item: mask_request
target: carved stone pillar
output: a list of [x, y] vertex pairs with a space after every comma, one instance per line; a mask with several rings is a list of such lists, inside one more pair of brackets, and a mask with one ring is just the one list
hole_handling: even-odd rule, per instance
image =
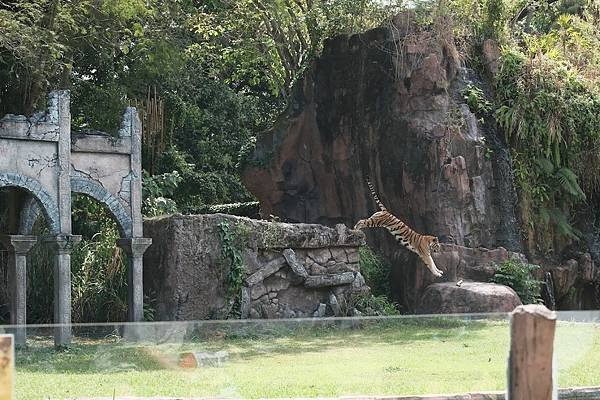
[[70, 344], [71, 340], [71, 277], [70, 256], [74, 245], [81, 240], [81, 236], [77, 235], [57, 235], [43, 239], [50, 244], [55, 252], [54, 273], [54, 324], [58, 325], [55, 329], [54, 336], [55, 346], [62, 346]]
[[9, 252], [8, 277], [9, 292], [10, 312], [10, 324], [19, 326], [23, 325], [23, 327], [17, 327], [15, 333], [15, 344], [19, 346], [26, 346], [26, 329], [24, 326], [26, 323], [26, 289], [27, 285], [26, 274], [26, 255], [37, 241], [36, 236], [16, 235], [0, 235], [0, 240]]
[[128, 321], [133, 322], [143, 321], [143, 255], [146, 250], [152, 243], [152, 239], [148, 238], [137, 237], [137, 238], [118, 239], [117, 245], [122, 248], [128, 256], [129, 261], [128, 270]]

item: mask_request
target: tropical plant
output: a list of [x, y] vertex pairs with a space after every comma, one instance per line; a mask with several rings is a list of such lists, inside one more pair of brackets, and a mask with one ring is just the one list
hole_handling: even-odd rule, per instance
[[486, 97], [482, 89], [475, 85], [469, 83], [462, 91], [462, 95], [464, 100], [469, 107], [472, 113], [476, 115], [481, 118], [490, 113], [492, 109], [492, 105], [490, 101]]
[[366, 284], [370, 287], [373, 294], [377, 296], [385, 296], [391, 299], [390, 274], [390, 266], [386, 263], [367, 246], [361, 246], [359, 249], [359, 264], [361, 273], [365, 279]]
[[361, 293], [351, 296], [343, 305], [345, 315], [353, 315], [354, 309], [364, 315], [394, 315], [399, 313], [398, 305], [392, 301], [392, 292], [390, 284], [390, 266], [386, 263], [367, 246], [361, 246], [359, 249], [359, 261], [360, 271], [371, 290], [369, 293]]
[[350, 303], [352, 306], [351, 310], [354, 310], [358, 311], [359, 315], [376, 316], [397, 315], [399, 314], [398, 305], [392, 302], [384, 295], [361, 294], [351, 298]]
[[[512, 151], [516, 181], [520, 189], [522, 216], [523, 222], [532, 228], [529, 233], [529, 243], [537, 243], [541, 251], [561, 250], [552, 234], [547, 234], [548, 227], [552, 227], [559, 236], [571, 240], [578, 238], [579, 233], [570, 222], [570, 216], [579, 203], [596, 196], [600, 187], [600, 177], [588, 172], [600, 168], [600, 117], [596, 111], [600, 105], [600, 93], [588, 74], [582, 74], [578, 61], [564, 52], [564, 47], [575, 46], [579, 36], [565, 24], [573, 17], [555, 17], [556, 29], [534, 35], [524, 35], [521, 46], [506, 47], [502, 52], [502, 65], [495, 83], [495, 116]], [[583, 70], [589, 69], [593, 61], [592, 56]], [[596, 40], [592, 34], [589, 40]]]
[[540, 292], [542, 282], [536, 279], [532, 274], [535, 270], [540, 269], [538, 265], [529, 264], [516, 259], [504, 260], [500, 265], [496, 267], [496, 271], [494, 275], [490, 280], [492, 282], [505, 285], [511, 287], [519, 296], [523, 304], [539, 303], [542, 301]]
[[144, 171], [143, 184], [143, 205], [142, 210], [144, 215], [151, 217], [167, 214], [173, 214], [178, 211], [176, 202], [171, 198], [182, 179], [177, 171], [151, 176]]

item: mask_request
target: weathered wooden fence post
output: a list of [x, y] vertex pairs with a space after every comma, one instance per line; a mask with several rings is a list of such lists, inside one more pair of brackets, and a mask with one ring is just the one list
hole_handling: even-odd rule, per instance
[[15, 398], [14, 392], [15, 388], [15, 363], [14, 340], [13, 334], [0, 334], [0, 400], [14, 400]]
[[553, 353], [556, 319], [556, 313], [541, 305], [531, 304], [517, 307], [511, 315], [511, 344], [508, 369], [508, 400], [552, 400], [557, 399], [557, 390], [553, 372]]

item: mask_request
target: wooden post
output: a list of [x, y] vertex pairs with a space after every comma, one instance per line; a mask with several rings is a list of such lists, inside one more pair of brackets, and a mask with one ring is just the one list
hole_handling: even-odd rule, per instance
[[552, 400], [557, 399], [557, 387], [553, 374], [553, 353], [556, 319], [556, 313], [541, 305], [531, 304], [517, 307], [511, 315], [511, 344], [508, 371], [508, 400]]
[[11, 400], [15, 399], [14, 391], [15, 377], [15, 364], [14, 341], [13, 335], [7, 334], [0, 334], [0, 400]]

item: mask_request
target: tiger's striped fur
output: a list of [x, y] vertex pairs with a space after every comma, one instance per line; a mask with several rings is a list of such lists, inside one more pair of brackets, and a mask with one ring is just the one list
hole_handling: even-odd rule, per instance
[[417, 254], [431, 272], [437, 277], [442, 276], [443, 272], [437, 268], [431, 256], [431, 252], [438, 252], [440, 249], [440, 244], [438, 238], [434, 236], [422, 235], [416, 232], [403, 222], [388, 211], [378, 197], [371, 182], [366, 180], [372, 195], [380, 209], [380, 211], [375, 212], [370, 218], [359, 220], [354, 227], [354, 229], [360, 229], [372, 227], [382, 227], [387, 229], [395, 238], [399, 242], [410, 250]]
[[366, 181], [370, 190], [371, 194], [381, 211], [387, 211], [387, 209], [380, 200], [376, 192], [374, 187], [370, 181], [370, 180], [367, 179]]

